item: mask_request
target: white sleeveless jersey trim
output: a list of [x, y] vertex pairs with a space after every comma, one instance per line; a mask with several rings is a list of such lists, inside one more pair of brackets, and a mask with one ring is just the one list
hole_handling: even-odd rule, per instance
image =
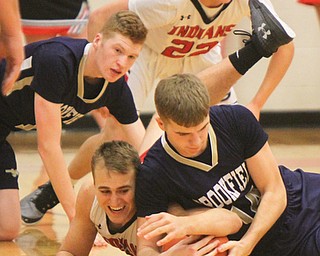
[[106, 214], [104, 210], [99, 206], [97, 198], [95, 197], [91, 207], [90, 216], [91, 221], [93, 222], [97, 230], [102, 237], [110, 244], [132, 255], [136, 254], [137, 241], [136, 236], [137, 223], [135, 220], [124, 232], [120, 233], [111, 234], [108, 228], [107, 223]]

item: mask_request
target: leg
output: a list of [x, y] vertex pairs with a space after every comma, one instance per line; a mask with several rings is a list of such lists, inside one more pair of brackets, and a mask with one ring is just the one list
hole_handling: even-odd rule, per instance
[[143, 141], [140, 147], [139, 151], [139, 155], [140, 155], [147, 151], [153, 144], [157, 139], [159, 139], [163, 132], [159, 127], [157, 123], [155, 117], [158, 115], [155, 113], [149, 123], [144, 136]]
[[251, 15], [253, 33], [249, 40], [246, 41], [246, 46], [235, 53], [224, 59], [218, 64], [212, 66], [198, 73], [198, 77], [204, 82], [208, 89], [212, 104], [218, 103], [228, 92], [233, 84], [253, 66], [257, 62], [263, 57], [270, 57], [279, 47], [292, 41], [295, 35], [291, 28], [287, 25], [271, 10], [258, 0], [249, 0]]
[[12, 240], [18, 236], [20, 229], [20, 215], [19, 194], [18, 189], [1, 189], [0, 192], [0, 241], [7, 241]]
[[71, 179], [77, 180], [81, 178], [91, 171], [91, 159], [94, 152], [97, 147], [103, 142], [102, 137], [102, 133], [100, 133], [90, 137], [83, 143], [74, 157], [70, 163], [68, 168]]
[[212, 66], [198, 73], [197, 75], [208, 88], [209, 94], [211, 100], [211, 104], [214, 105], [220, 102], [230, 90], [231, 88], [242, 76], [235, 68], [231, 62], [229, 58], [225, 58], [218, 64]]
[[18, 173], [16, 169], [16, 161], [14, 152], [10, 144], [5, 141], [0, 146], [0, 241], [11, 240], [15, 238], [19, 234], [20, 228], [20, 209], [19, 204], [18, 181]]

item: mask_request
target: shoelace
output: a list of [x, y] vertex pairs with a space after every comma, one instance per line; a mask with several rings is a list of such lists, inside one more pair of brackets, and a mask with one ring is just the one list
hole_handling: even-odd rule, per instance
[[239, 36], [247, 36], [250, 38], [248, 39], [244, 39], [241, 41], [245, 44], [248, 44], [246, 43], [250, 42], [250, 40], [252, 36], [252, 34], [247, 31], [241, 29], [237, 29], [233, 31], [233, 34]]

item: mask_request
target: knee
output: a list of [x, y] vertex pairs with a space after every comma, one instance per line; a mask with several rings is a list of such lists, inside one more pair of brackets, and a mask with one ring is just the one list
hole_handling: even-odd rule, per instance
[[0, 228], [0, 241], [10, 241], [18, 237], [20, 230], [20, 222], [17, 223], [13, 225], [1, 225]]

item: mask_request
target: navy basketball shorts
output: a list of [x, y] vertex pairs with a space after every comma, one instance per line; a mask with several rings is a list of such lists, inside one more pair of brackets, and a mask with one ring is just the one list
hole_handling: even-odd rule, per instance
[[271, 228], [272, 238], [269, 244], [263, 248], [269, 247], [273, 249], [264, 255], [299, 256], [307, 256], [320, 255], [320, 174], [304, 172], [303, 170], [299, 169], [292, 171], [283, 166], [280, 166], [282, 176], [287, 192], [287, 207], [275, 225]]

